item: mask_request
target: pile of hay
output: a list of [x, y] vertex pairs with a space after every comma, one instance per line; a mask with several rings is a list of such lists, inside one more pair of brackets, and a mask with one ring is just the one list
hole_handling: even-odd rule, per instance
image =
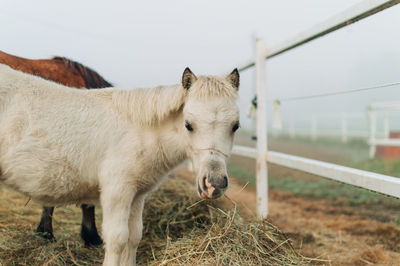
[[[214, 206], [212, 201], [200, 201], [195, 192], [188, 188], [192, 186], [185, 181], [177, 178], [169, 178], [161, 187], [148, 198], [144, 213], [144, 236], [139, 247], [137, 256], [138, 264], [157, 265], [215, 265], [219, 264], [238, 265], [302, 265], [310, 262], [294, 251], [288, 239], [277, 229], [268, 223], [249, 223], [244, 221], [235, 210], [223, 210]], [[80, 210], [74, 207], [58, 208], [55, 212], [55, 235], [58, 241], [54, 243], [42, 239], [34, 233], [35, 226], [40, 217], [40, 206], [34, 203], [25, 204], [27, 199], [13, 192], [3, 189], [0, 193], [0, 265], [95, 265], [101, 264], [103, 257], [103, 250], [99, 248], [87, 249], [83, 247], [79, 235]], [[98, 226], [100, 223], [100, 212], [98, 207]]]

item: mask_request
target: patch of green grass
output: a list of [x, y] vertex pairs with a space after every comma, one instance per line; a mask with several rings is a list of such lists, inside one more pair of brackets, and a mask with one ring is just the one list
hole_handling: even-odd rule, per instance
[[[356, 206], [361, 204], [380, 203], [391, 204], [398, 203], [398, 200], [375, 192], [327, 179], [323, 179], [312, 181], [294, 179], [289, 177], [284, 177], [276, 178], [270, 176], [268, 180], [270, 188], [289, 192], [300, 196], [326, 198], [332, 200], [342, 199], [350, 204]], [[243, 169], [237, 166], [228, 164], [228, 171], [240, 181], [240, 182], [245, 183], [255, 184], [255, 177]]]
[[256, 179], [255, 176], [254, 176], [244, 169], [233, 164], [228, 164], [228, 166], [227, 168], [229, 173], [230, 173], [237, 178], [240, 182], [244, 184], [248, 183], [250, 184], [254, 184], [256, 183]]
[[361, 138], [353, 138], [349, 139], [346, 143], [343, 143], [340, 139], [336, 138], [328, 137], [319, 137], [318, 140], [313, 140], [309, 137], [301, 136], [296, 136], [295, 140], [286, 135], [272, 136], [271, 134], [270, 138], [272, 142], [274, 139], [284, 141], [301, 142], [299, 143], [309, 144], [315, 147], [315, 146], [322, 147], [326, 147], [328, 146], [335, 147], [339, 146], [348, 149], [348, 148], [352, 149], [356, 149], [364, 151], [364, 150], [368, 151], [369, 147], [369, 146], [365, 140]]
[[343, 199], [351, 205], [356, 206], [362, 204], [375, 204], [380, 203], [397, 202], [397, 200], [375, 192], [370, 191], [350, 185], [329, 180], [323, 179], [316, 181], [311, 181], [295, 180], [287, 177], [278, 179], [270, 178], [269, 183], [272, 188], [286, 191], [297, 195], [311, 197], [317, 197], [330, 199], [332, 200]]
[[400, 177], [400, 159], [368, 159], [370, 160], [366, 160], [358, 162], [352, 164], [352, 167], [355, 168], [367, 171], [370, 171], [382, 174], [398, 177]]
[[369, 146], [364, 139], [355, 138], [350, 139], [345, 143], [341, 142], [341, 140], [336, 138], [322, 137], [314, 141], [307, 137], [298, 136], [294, 139], [292, 139], [287, 136], [279, 136], [269, 139], [269, 143], [276, 146], [274, 148], [279, 152], [279, 143], [285, 142], [286, 143], [293, 143], [293, 151], [295, 151], [296, 147], [300, 147], [302, 151], [304, 149], [315, 152], [318, 154], [324, 154], [329, 155], [330, 160], [331, 159], [336, 157], [338, 161], [334, 160], [333, 162], [337, 163], [339, 162], [346, 165], [346, 166], [350, 166], [351, 162], [356, 161], [361, 159], [364, 160], [368, 158], [369, 150]]

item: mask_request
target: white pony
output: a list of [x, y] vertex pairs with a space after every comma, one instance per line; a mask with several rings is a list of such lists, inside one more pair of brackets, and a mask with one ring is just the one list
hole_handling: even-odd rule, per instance
[[136, 260], [136, 250], [142, 235], [142, 213], [145, 196], [175, 167], [189, 157], [192, 161], [197, 178], [198, 193], [204, 198], [217, 198], [224, 193], [228, 185], [226, 164], [231, 152], [234, 133], [239, 127], [239, 113], [236, 101], [240, 75], [236, 69], [225, 78], [208, 76], [195, 76], [187, 67], [184, 72], [181, 85], [124, 91], [112, 88], [101, 90], [72, 90], [64, 86], [30, 75], [16, 71], [5, 65], [0, 65], [0, 181], [47, 206], [71, 204], [94, 204], [100, 200], [103, 211], [102, 233], [105, 244], [104, 265], [134, 265]]

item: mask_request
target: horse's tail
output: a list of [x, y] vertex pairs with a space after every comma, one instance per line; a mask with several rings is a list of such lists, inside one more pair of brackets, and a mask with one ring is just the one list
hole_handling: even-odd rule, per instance
[[100, 88], [112, 87], [113, 85], [107, 81], [95, 71], [90, 68], [83, 65], [77, 62], [64, 57], [53, 57], [52, 59], [54, 60], [63, 62], [67, 67], [72, 68], [78, 71], [81, 75], [85, 82], [87, 88], [91, 89]]

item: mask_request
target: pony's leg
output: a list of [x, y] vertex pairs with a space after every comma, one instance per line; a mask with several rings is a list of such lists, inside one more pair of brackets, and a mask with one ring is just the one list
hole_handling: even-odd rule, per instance
[[81, 235], [81, 236], [85, 243], [86, 248], [87, 247], [94, 246], [98, 246], [102, 245], [103, 242], [97, 231], [95, 220], [95, 207], [92, 205], [81, 204], [82, 214]]
[[39, 225], [36, 230], [36, 232], [40, 233], [41, 236], [45, 238], [50, 240], [55, 241], [55, 238], [53, 234], [52, 222], [52, 218], [54, 210], [54, 207], [43, 207], [43, 209], [41, 219]]
[[128, 242], [122, 254], [121, 265], [136, 265], [136, 256], [137, 248], [142, 237], [143, 224], [142, 217], [143, 209], [144, 205], [145, 195], [140, 195], [139, 197], [134, 199], [131, 209], [129, 221], [129, 237]]
[[134, 189], [115, 185], [104, 188], [101, 195], [101, 203], [103, 211], [103, 222], [102, 227], [103, 237], [105, 244], [105, 255], [103, 265], [112, 266], [118, 266], [120, 262], [122, 252], [128, 241], [129, 234], [128, 223], [131, 205], [135, 194]]

